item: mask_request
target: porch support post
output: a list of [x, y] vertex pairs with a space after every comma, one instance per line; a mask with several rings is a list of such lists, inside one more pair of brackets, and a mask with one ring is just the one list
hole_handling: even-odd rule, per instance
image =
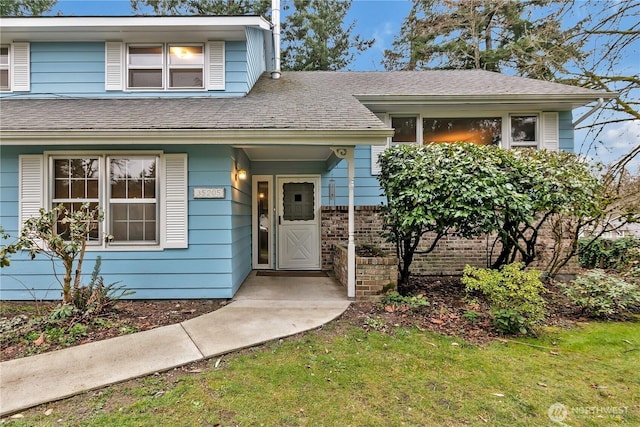
[[355, 218], [354, 199], [355, 177], [354, 152], [354, 148], [350, 147], [347, 152], [348, 170], [348, 178], [349, 182], [348, 193], [348, 253], [348, 298], [355, 299], [356, 295], [356, 271], [355, 248], [355, 241], [354, 237], [355, 229]]
[[348, 173], [348, 235], [347, 258], [347, 297], [354, 300], [356, 296], [356, 271], [355, 240], [354, 236], [355, 232], [355, 207], [354, 209], [355, 198], [354, 194], [355, 184], [354, 147], [331, 147], [338, 158], [347, 159]]

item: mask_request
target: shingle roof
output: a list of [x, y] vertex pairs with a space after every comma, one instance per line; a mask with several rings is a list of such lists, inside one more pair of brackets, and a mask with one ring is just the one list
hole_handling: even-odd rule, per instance
[[232, 129], [361, 130], [383, 130], [388, 128], [357, 98], [402, 96], [440, 99], [447, 97], [470, 98], [477, 97], [498, 98], [557, 97], [580, 98], [585, 103], [607, 94], [578, 87], [503, 75], [484, 71], [453, 71], [388, 72], [284, 72], [279, 80], [273, 80], [265, 73], [247, 96], [238, 98], [105, 98], [99, 99], [77, 98], [54, 98], [44, 99], [22, 98], [2, 98], [0, 105], [0, 129], [4, 131], [35, 130], [89, 130], [196, 129], [225, 130]]

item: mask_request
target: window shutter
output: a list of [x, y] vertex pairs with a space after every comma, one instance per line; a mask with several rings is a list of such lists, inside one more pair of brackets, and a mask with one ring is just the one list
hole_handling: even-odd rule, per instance
[[39, 210], [44, 207], [44, 194], [43, 190], [44, 188], [43, 179], [44, 159], [42, 155], [21, 155], [19, 158], [19, 230], [21, 230], [26, 220], [32, 217], [39, 216]]
[[12, 53], [13, 53], [12, 66], [12, 91], [30, 91], [30, 44], [27, 42], [20, 42], [18, 43], [14, 43]]
[[187, 154], [168, 154], [164, 156], [164, 186], [162, 194], [162, 201], [164, 209], [164, 236], [163, 246], [166, 248], [188, 248], [188, 220], [187, 216], [188, 198], [187, 169]]
[[120, 42], [105, 42], [105, 90], [123, 90], [124, 60], [124, 44]]
[[388, 147], [385, 146], [371, 146], [371, 174], [374, 175], [378, 175], [381, 171], [380, 167], [378, 163], [378, 158], [381, 153]]
[[225, 41], [212, 41], [207, 43], [208, 59], [208, 65], [207, 88], [209, 90], [225, 90]]
[[542, 148], [546, 149], [550, 151], [559, 151], [559, 127], [558, 112], [542, 112]]

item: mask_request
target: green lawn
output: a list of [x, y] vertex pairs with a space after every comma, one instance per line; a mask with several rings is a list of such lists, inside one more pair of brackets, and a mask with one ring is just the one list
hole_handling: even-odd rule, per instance
[[[370, 332], [337, 321], [320, 330], [226, 357], [215, 367], [217, 360], [212, 360], [203, 372], [168, 381], [160, 375], [125, 383], [25, 412], [23, 419], [12, 421], [13, 425], [174, 426], [333, 426], [559, 426], [549, 418], [548, 409], [555, 403], [564, 404], [552, 414], [561, 417], [566, 408], [565, 426], [640, 425], [640, 323], [592, 323], [569, 330], [545, 332], [540, 338], [495, 343], [485, 346], [472, 346], [461, 340], [412, 329], [396, 328], [393, 334]], [[50, 416], [43, 415], [48, 407], [54, 410]]]

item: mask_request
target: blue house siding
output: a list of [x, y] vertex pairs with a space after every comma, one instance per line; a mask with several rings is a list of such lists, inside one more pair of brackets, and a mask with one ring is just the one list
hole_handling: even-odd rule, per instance
[[245, 30], [247, 39], [246, 43], [247, 71], [247, 80], [250, 89], [253, 86], [260, 76], [266, 69], [265, 55], [264, 50], [264, 30], [248, 27]]
[[[191, 91], [187, 92], [177, 91], [105, 91], [105, 42], [30, 42], [31, 62], [30, 74], [31, 78], [31, 90], [27, 92], [20, 92], [20, 97], [51, 97], [64, 96], [87, 97], [168, 97], [203, 96], [221, 97], [246, 95], [257, 78], [250, 83], [247, 71], [247, 43], [243, 41], [227, 41], [225, 45], [225, 73], [226, 89], [222, 91]], [[251, 73], [257, 73], [261, 62], [254, 60], [254, 68]], [[13, 93], [0, 93], [0, 98], [17, 96]], [[262, 59], [262, 66], [264, 71], [264, 59]], [[253, 55], [261, 53], [256, 51]]]
[[50, 43], [31, 43], [31, 94], [59, 94], [66, 95], [104, 92], [104, 72], [105, 68], [104, 59], [104, 43], [96, 42], [88, 42], [60, 43], [54, 42]]
[[[379, 205], [384, 199], [381, 195], [382, 192], [376, 175], [371, 175], [371, 150], [370, 146], [359, 146], [354, 149], [355, 172], [354, 204], [357, 206]], [[333, 170], [327, 172], [322, 175], [322, 206], [330, 206], [334, 204], [329, 199], [328, 191], [330, 180], [334, 179], [336, 187], [336, 196], [335, 205], [340, 206], [348, 205], [348, 173], [346, 160], [341, 160]]]
[[574, 131], [572, 123], [573, 119], [572, 115], [572, 111], [562, 111], [558, 113], [559, 123], [559, 149], [563, 151], [570, 152], [574, 152], [575, 147], [574, 140]]
[[[232, 285], [234, 294], [252, 270], [252, 232], [251, 228], [252, 200], [252, 193], [250, 176], [245, 180], [236, 179], [234, 170], [231, 180], [231, 215], [232, 226], [231, 230], [232, 266]], [[232, 159], [234, 163], [232, 167], [237, 164], [238, 168], [248, 170], [250, 162], [243, 150], [233, 149]]]
[[[139, 251], [112, 250], [106, 251], [88, 251], [85, 258], [84, 271], [87, 282], [97, 255], [102, 257], [101, 274], [107, 283], [119, 282], [128, 288], [137, 291], [131, 298], [140, 299], [186, 298], [231, 298], [251, 269], [251, 208], [250, 183], [242, 181], [239, 191], [233, 187], [233, 175], [232, 149], [228, 146], [203, 146], [194, 147], [172, 146], [143, 147], [147, 150], [160, 149], [167, 153], [188, 153], [189, 229], [189, 247], [185, 249], [174, 249]], [[11, 266], [0, 270], [2, 285], [0, 299], [13, 300], [40, 298], [57, 299], [60, 295], [60, 286], [52, 274], [52, 263], [41, 254], [34, 260], [29, 260], [26, 252], [12, 255]], [[18, 227], [18, 154], [52, 152], [56, 147], [42, 147], [3, 147], [0, 177], [0, 216], [4, 229], [15, 237]], [[197, 187], [225, 187], [225, 199], [193, 199], [193, 190]], [[79, 150], [105, 150], [109, 147], [85, 147], [75, 147]], [[57, 273], [63, 271], [61, 265], [56, 265]]]

